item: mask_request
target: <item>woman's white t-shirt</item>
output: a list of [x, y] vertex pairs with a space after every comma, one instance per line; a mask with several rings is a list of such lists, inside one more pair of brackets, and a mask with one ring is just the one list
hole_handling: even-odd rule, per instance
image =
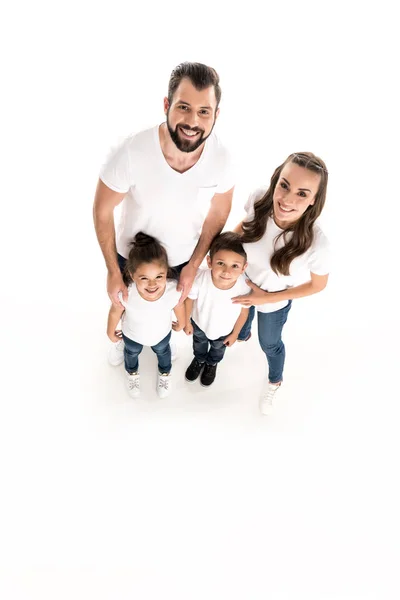
[[[283, 230], [276, 225], [274, 220], [271, 216], [267, 222], [266, 230], [263, 236], [258, 242], [244, 243], [243, 246], [247, 254], [248, 265], [246, 269], [246, 273], [249, 279], [264, 290], [270, 292], [275, 292], [303, 284], [310, 280], [310, 272], [319, 275], [329, 274], [329, 242], [318, 224], [314, 224], [314, 238], [311, 247], [302, 255], [294, 259], [290, 265], [289, 276], [277, 275], [272, 269], [270, 263], [271, 258], [275, 251], [275, 240]], [[254, 203], [263, 197], [269, 187], [267, 186], [256, 189], [251, 195], [245, 205], [246, 216], [245, 221], [251, 221], [254, 216]], [[255, 307], [259, 312], [274, 312], [288, 305], [288, 300], [283, 300], [279, 302], [263, 304]], [[283, 235], [276, 244], [276, 250], [284, 246]]]
[[136, 342], [146, 346], [153, 346], [157, 344], [165, 338], [171, 330], [172, 324], [172, 310], [178, 303], [181, 293], [176, 290], [177, 284], [176, 280], [168, 280], [166, 286], [164, 293], [158, 300], [152, 301], [148, 301], [141, 297], [134, 282], [128, 287], [128, 300], [126, 303], [122, 298], [122, 294], [118, 295], [125, 309], [122, 319], [122, 331], [126, 337]]
[[229, 335], [233, 329], [242, 309], [241, 305], [232, 303], [232, 298], [241, 295], [248, 294], [252, 291], [247, 284], [243, 275], [239, 277], [232, 288], [226, 290], [222, 290], [216, 287], [212, 280], [211, 269], [199, 269], [188, 297], [194, 300], [192, 316], [194, 321], [206, 335], [209, 339], [214, 340], [220, 337]]

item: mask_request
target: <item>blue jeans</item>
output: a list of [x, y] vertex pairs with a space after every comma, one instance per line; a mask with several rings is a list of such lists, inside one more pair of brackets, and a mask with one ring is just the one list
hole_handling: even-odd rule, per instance
[[[126, 371], [130, 373], [138, 371], [139, 366], [138, 357], [144, 346], [130, 339], [123, 334], [122, 333], [125, 346], [124, 351], [125, 367]], [[169, 342], [171, 335], [170, 331], [167, 336], [157, 344], [151, 347], [154, 352], [156, 353], [158, 361], [158, 368], [160, 373], [169, 373], [172, 367], [171, 360], [171, 351]]]
[[250, 306], [248, 315], [247, 319], [238, 335], [238, 340], [243, 341], [245, 341], [248, 337], [251, 331], [252, 322], [254, 318], [255, 314], [255, 308], [254, 306]]
[[[117, 253], [117, 258], [121, 273], [123, 273], [127, 260], [121, 255]], [[188, 265], [188, 261], [174, 267], [172, 267], [175, 272], [179, 276], [184, 266]]]
[[226, 347], [223, 342], [230, 332], [223, 336], [215, 340], [210, 340], [203, 331], [199, 328], [192, 318], [191, 322], [193, 326], [193, 352], [195, 357], [200, 364], [205, 362], [210, 365], [215, 365], [221, 361], [226, 351]]
[[258, 331], [259, 343], [267, 358], [269, 369], [269, 381], [272, 383], [278, 383], [282, 380], [285, 357], [285, 347], [281, 337], [283, 327], [285, 323], [292, 304], [290, 299], [288, 305], [280, 310], [268, 313], [258, 312]]

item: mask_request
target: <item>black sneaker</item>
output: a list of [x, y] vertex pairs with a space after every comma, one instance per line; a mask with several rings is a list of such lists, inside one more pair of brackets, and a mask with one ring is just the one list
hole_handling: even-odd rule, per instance
[[201, 376], [200, 382], [202, 386], [210, 386], [213, 382], [215, 378], [216, 374], [217, 365], [210, 365], [206, 363], [204, 367], [204, 369]]
[[198, 362], [196, 358], [194, 358], [189, 366], [186, 371], [185, 376], [186, 380], [190, 382], [194, 382], [199, 376], [203, 368], [204, 364], [205, 363], [202, 363]]

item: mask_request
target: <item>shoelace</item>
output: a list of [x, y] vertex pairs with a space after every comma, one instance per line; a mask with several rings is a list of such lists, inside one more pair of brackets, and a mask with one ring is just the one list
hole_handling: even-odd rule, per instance
[[167, 379], [167, 376], [160, 376], [159, 381], [159, 386], [160, 388], [164, 387], [167, 391], [168, 390], [169, 384], [169, 379]]
[[130, 378], [129, 383], [129, 389], [131, 390], [137, 388], [135, 389], [139, 389], [139, 379], [138, 377], [134, 377], [136, 378], [132, 380]]
[[265, 402], [272, 403], [275, 393], [276, 393], [280, 386], [268, 386], [268, 389], [264, 395]]

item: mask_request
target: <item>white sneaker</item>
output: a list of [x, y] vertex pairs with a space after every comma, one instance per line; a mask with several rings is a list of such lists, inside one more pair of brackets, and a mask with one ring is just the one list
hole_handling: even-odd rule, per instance
[[177, 345], [175, 341], [171, 339], [170, 339], [171, 357], [171, 361], [175, 361], [177, 357], [178, 353]]
[[135, 398], [139, 396], [140, 394], [140, 376], [138, 372], [131, 374], [127, 372], [126, 371], [127, 381], [127, 389], [130, 396], [130, 397]]
[[266, 415], [270, 415], [273, 411], [273, 406], [274, 400], [278, 391], [282, 384], [273, 384], [267, 381], [263, 388], [260, 398], [259, 403], [259, 407], [262, 414]]
[[162, 374], [158, 373], [157, 386], [157, 392], [159, 397], [162, 398], [168, 397], [171, 391], [171, 374]]
[[108, 353], [108, 362], [113, 366], [117, 366], [124, 362], [124, 340], [120, 340], [114, 343], [111, 343]]

